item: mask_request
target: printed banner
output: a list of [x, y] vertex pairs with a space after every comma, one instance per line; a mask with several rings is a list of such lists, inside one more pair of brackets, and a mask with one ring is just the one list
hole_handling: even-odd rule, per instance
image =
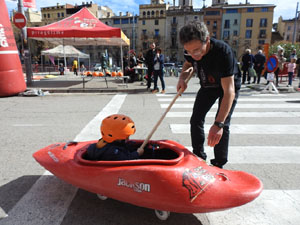
[[36, 8], [36, 0], [23, 0], [23, 6], [29, 8]]

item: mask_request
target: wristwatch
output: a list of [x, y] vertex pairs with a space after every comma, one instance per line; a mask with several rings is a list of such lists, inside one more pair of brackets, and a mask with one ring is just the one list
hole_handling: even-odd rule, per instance
[[224, 123], [215, 121], [214, 124], [216, 126], [220, 128], [223, 128], [224, 127]]

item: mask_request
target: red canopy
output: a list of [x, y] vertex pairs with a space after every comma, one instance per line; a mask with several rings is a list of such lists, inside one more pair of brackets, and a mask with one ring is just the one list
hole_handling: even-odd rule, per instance
[[42, 41], [49, 41], [55, 44], [72, 45], [129, 45], [129, 40], [124, 34], [120, 28], [110, 27], [100, 21], [86, 8], [82, 8], [81, 10], [74, 14], [69, 17], [62, 20], [45, 26], [39, 27], [28, 27], [27, 32], [28, 38], [30, 38]]

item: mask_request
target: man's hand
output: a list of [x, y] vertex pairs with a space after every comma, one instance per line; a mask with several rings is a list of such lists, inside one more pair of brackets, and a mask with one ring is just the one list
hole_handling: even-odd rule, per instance
[[222, 136], [223, 132], [223, 128], [220, 128], [214, 125], [212, 125], [209, 131], [208, 138], [208, 146], [213, 147], [218, 144]]
[[138, 148], [137, 151], [139, 156], [143, 155], [144, 151], [144, 149], [142, 148]]
[[180, 79], [179, 78], [177, 85], [177, 91], [178, 93], [180, 89], [182, 89], [182, 93], [186, 90], [187, 86], [186, 82], [184, 81], [186, 80]]

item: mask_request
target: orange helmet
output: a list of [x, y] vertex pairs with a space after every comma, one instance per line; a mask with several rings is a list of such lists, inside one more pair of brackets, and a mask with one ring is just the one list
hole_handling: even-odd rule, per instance
[[117, 140], [122, 140], [127, 139], [130, 135], [134, 134], [136, 130], [134, 122], [127, 116], [120, 114], [113, 114], [103, 119], [100, 130], [101, 130], [102, 137], [105, 142], [110, 143]]

